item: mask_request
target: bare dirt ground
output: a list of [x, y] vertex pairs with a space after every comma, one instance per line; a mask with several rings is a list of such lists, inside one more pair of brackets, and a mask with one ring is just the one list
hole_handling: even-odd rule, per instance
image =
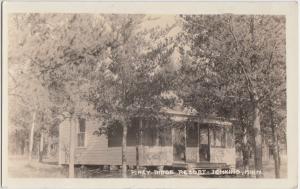
[[[267, 178], [275, 178], [274, 167], [274, 160], [271, 160], [267, 162], [264, 162], [264, 177]], [[283, 178], [287, 178], [287, 159], [286, 157], [282, 157], [281, 160], [280, 173], [280, 177]]]
[[[14, 178], [68, 178], [67, 169], [52, 162], [47, 162], [41, 163], [33, 159], [30, 163], [25, 157], [19, 158], [21, 157], [15, 158], [10, 158], [8, 165], [8, 176]], [[114, 171], [95, 169], [87, 169], [83, 172], [80, 172], [78, 168], [76, 168], [76, 172], [77, 178], [121, 178], [121, 171], [119, 170]], [[149, 174], [135, 174], [133, 170], [128, 170], [128, 178], [195, 178], [204, 177], [201, 175], [181, 175], [177, 173], [169, 175], [168, 174], [162, 175], [153, 174], [153, 172]], [[263, 173], [265, 178], [274, 178], [274, 168], [273, 170], [274, 163], [272, 160], [264, 162], [264, 169]], [[281, 165], [281, 178], [286, 178], [287, 174], [286, 158], [282, 158]], [[232, 178], [236, 176], [230, 175], [232, 176], [224, 176], [224, 177], [228, 178]], [[219, 178], [223, 176], [212, 176]], [[236, 177], [241, 178], [240, 175]]]
[[32, 160], [30, 163], [25, 157], [15, 157], [10, 159], [8, 163], [8, 175], [9, 177], [20, 178], [62, 178], [66, 177], [66, 176], [62, 174], [62, 170], [60, 166], [58, 165], [53, 164], [49, 163], [40, 163], [36, 160]]
[[[263, 161], [263, 178], [275, 178], [274, 161], [271, 157], [269, 160], [267, 160]], [[280, 178], [287, 178], [287, 158], [286, 156], [282, 156], [281, 159], [280, 174]], [[250, 168], [248, 169], [253, 170], [254, 170], [254, 161], [252, 158], [249, 163]], [[238, 162], [237, 165], [237, 169], [242, 170], [243, 170], [242, 165], [241, 167], [241, 162]], [[253, 176], [252, 176], [253, 178], [255, 177]]]

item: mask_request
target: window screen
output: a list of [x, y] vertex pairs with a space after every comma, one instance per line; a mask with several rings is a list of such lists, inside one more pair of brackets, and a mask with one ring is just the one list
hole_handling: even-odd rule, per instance
[[225, 143], [226, 133], [224, 128], [220, 127], [214, 127], [212, 131], [213, 131], [213, 137], [212, 146], [217, 147], [225, 147]]
[[148, 146], [152, 146], [156, 145], [157, 132], [156, 121], [150, 120], [144, 120], [145, 124], [143, 130], [143, 145]]
[[[108, 147], [121, 147], [122, 145], [123, 131], [123, 127], [121, 124], [117, 124], [115, 125], [111, 125], [108, 129]], [[133, 119], [131, 122], [131, 126], [130, 124], [127, 128], [127, 146], [135, 146], [137, 145], [137, 141], [138, 123], [138, 119]]]
[[137, 119], [132, 119], [131, 124], [128, 128], [127, 131], [127, 146], [136, 146], [137, 144], [137, 137], [139, 125], [137, 124], [139, 124], [139, 120]]
[[172, 136], [171, 127], [167, 127], [161, 126], [163, 127], [159, 127], [158, 135], [159, 139], [159, 145], [162, 146], [172, 146]]
[[78, 147], [84, 147], [85, 145], [85, 139], [86, 135], [85, 137], [86, 129], [86, 120], [81, 118], [79, 120], [79, 126], [77, 136], [77, 143]]
[[108, 147], [120, 147], [122, 143], [122, 134], [123, 130], [121, 125], [114, 125], [116, 126], [112, 126], [108, 127], [108, 133], [107, 131], [108, 137], [107, 135], [108, 139]]
[[[209, 134], [212, 135], [212, 132], [208, 130], [208, 126], [206, 125], [202, 125], [204, 124], [200, 125], [199, 126], [199, 137], [200, 137], [199, 141], [200, 145], [203, 144], [209, 144]], [[210, 138], [212, 138], [211, 135]]]
[[187, 143], [187, 147], [197, 147], [198, 145], [198, 128], [197, 123], [188, 123], [186, 128], [187, 130], [187, 137], [186, 139]]
[[226, 129], [226, 147], [230, 148], [234, 147], [234, 142], [235, 144], [234, 137], [233, 128], [232, 126], [227, 128]]

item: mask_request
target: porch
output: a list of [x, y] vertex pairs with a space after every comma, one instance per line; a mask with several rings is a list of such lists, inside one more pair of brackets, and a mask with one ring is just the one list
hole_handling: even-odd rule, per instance
[[[128, 159], [128, 165], [153, 166], [164, 166], [203, 168], [207, 168], [211, 169], [216, 168], [224, 168], [235, 165], [235, 160], [234, 137], [232, 125], [227, 122], [222, 122], [214, 120], [204, 120], [198, 121], [192, 120], [185, 120], [174, 122], [172, 124], [161, 121], [141, 119], [132, 120], [132, 125], [128, 128], [127, 143], [127, 153], [131, 152]], [[113, 133], [108, 133], [108, 150], [114, 150], [121, 151], [122, 127], [117, 127], [118, 131], [115, 130]]]

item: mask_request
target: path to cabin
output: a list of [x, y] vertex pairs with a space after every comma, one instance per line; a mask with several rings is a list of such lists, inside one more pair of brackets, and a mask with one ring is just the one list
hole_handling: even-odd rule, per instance
[[[13, 178], [31, 178], [29, 177], [36, 178], [67, 178], [67, 173], [62, 167], [58, 165], [54, 162], [50, 162], [40, 163], [35, 160], [29, 163], [25, 157], [15, 157], [13, 158], [9, 158], [10, 160], [8, 164], [8, 175]], [[77, 174], [77, 177], [104, 178], [117, 178], [121, 177], [120, 171], [110, 171], [104, 170], [100, 171], [96, 169], [89, 169], [86, 174], [83, 175]], [[171, 175], [162, 175], [164, 176], [158, 175], [134, 175], [130, 170], [128, 173], [128, 177], [135, 178], [172, 178], [176, 177], [177, 178], [192, 177], [194, 178], [201, 177], [203, 176], [191, 175], [177, 175], [179, 174]], [[265, 178], [274, 178], [273, 161], [264, 161], [264, 170], [265, 168], [264, 174]], [[286, 177], [286, 173], [287, 169], [286, 165], [286, 161], [287, 160], [283, 159], [281, 169], [281, 176], [282, 178]]]

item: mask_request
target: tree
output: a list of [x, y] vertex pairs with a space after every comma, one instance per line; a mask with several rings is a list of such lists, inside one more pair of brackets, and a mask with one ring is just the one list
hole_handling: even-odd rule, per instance
[[[265, 127], [263, 131], [269, 138], [272, 142], [273, 155], [275, 168], [275, 177], [280, 179], [280, 149], [279, 142], [283, 140], [285, 144], [286, 143], [285, 139], [286, 135], [286, 93], [285, 89], [286, 87], [285, 80], [285, 75], [280, 71], [280, 67], [274, 68], [275, 72], [269, 74], [268, 76], [270, 80], [268, 93], [266, 94], [266, 98], [262, 105], [263, 115], [262, 113], [263, 118], [262, 123]], [[281, 60], [276, 58], [273, 61]]]
[[[162, 106], [167, 106], [171, 104], [169, 100], [163, 93], [168, 91], [172, 85], [171, 81], [174, 75], [165, 70], [165, 66], [170, 63], [170, 56], [173, 52], [173, 48], [166, 40], [160, 41], [161, 35], [166, 35], [170, 29], [162, 30], [157, 29], [147, 30], [143, 30], [139, 28], [144, 16], [134, 15], [114, 15], [110, 17], [111, 29], [114, 37], [106, 50], [106, 59], [102, 64], [98, 64], [97, 69], [91, 73], [91, 92], [88, 96], [88, 100], [92, 102], [98, 111], [103, 115], [105, 127], [116, 125], [122, 126], [123, 133], [122, 138], [122, 175], [126, 178], [127, 170], [126, 156], [127, 136], [127, 130], [131, 123], [132, 118], [137, 117], [153, 117], [157, 116]], [[150, 40], [144, 40], [149, 34]]]
[[[71, 116], [89, 112], [82, 103], [91, 103], [106, 122], [118, 123], [123, 127], [122, 161], [123, 175], [126, 176], [126, 142], [127, 128], [130, 123], [130, 118], [135, 117], [150, 116], [159, 112], [161, 106], [165, 105], [169, 101], [161, 94], [171, 86], [170, 81], [173, 76], [164, 66], [170, 62], [169, 56], [174, 49], [167, 40], [160, 39], [171, 29], [160, 29], [156, 28], [144, 29], [140, 25], [145, 17], [141, 15], [111, 15], [65, 14], [63, 18], [61, 14], [34, 14], [22, 15], [19, 22], [24, 23], [25, 30], [30, 34], [22, 44], [23, 48], [20, 56], [29, 60], [31, 71], [36, 78], [41, 82], [43, 87], [48, 91], [52, 105], [58, 115], [66, 110]], [[37, 50], [32, 49], [31, 45], [41, 47]]]
[[[254, 142], [255, 170], [262, 170], [262, 147], [261, 124], [262, 104], [266, 99], [268, 88], [270, 84], [273, 80], [284, 82], [281, 77], [269, 78], [268, 73], [278, 73], [285, 74], [285, 34], [285, 21], [283, 17], [277, 16], [253, 16], [231, 15], [204, 15], [202, 16], [182, 16], [184, 29], [183, 38], [190, 46], [188, 50], [182, 49], [188, 53], [185, 59], [189, 59], [190, 66], [200, 74], [191, 84], [192, 88], [196, 88], [201, 89], [200, 94], [193, 98], [190, 92], [187, 96], [191, 98], [202, 99], [212, 104], [214, 110], [221, 110], [217, 106], [222, 103], [222, 99], [228, 99], [233, 98], [249, 100], [252, 108], [252, 125]], [[198, 108], [204, 109], [206, 106], [199, 104]], [[274, 89], [281, 89], [277, 84]], [[273, 61], [276, 55], [276, 61]]]
[[[12, 121], [23, 120], [23, 126], [29, 133], [29, 147], [28, 145], [29, 153], [29, 161], [32, 157], [32, 151], [34, 144], [34, 134], [37, 128], [39, 128], [41, 123], [38, 116], [38, 112], [46, 109], [49, 105], [49, 101], [47, 93], [41, 86], [39, 82], [30, 76], [30, 74], [26, 69], [27, 64], [23, 65], [15, 65], [15, 68], [10, 67], [9, 72], [13, 70], [16, 71], [15, 75], [9, 74], [11, 79], [8, 86], [13, 87], [8, 90], [9, 99], [12, 108], [16, 109], [20, 109], [22, 113], [18, 114], [10, 110], [9, 116]], [[33, 95], [36, 98], [32, 98]], [[23, 140], [27, 140], [24, 137]], [[22, 141], [23, 144], [26, 141]]]
[[[34, 136], [40, 136], [40, 144], [43, 140], [43, 133], [51, 128], [52, 123], [56, 118], [54, 114], [53, 93], [49, 94], [49, 87], [45, 85], [45, 81], [40, 78], [45, 75], [45, 71], [41, 69], [38, 69], [38, 63], [43, 62], [42, 58], [46, 60], [49, 56], [42, 57], [50, 52], [47, 49], [47, 45], [51, 45], [47, 41], [49, 36], [47, 32], [48, 27], [42, 27], [45, 22], [43, 19], [37, 19], [38, 14], [15, 14], [10, 16], [9, 34], [9, 62], [8, 66], [9, 80], [9, 100], [12, 108], [23, 108], [30, 116], [21, 115], [10, 111], [9, 116], [15, 119], [29, 119], [26, 125], [26, 129], [29, 133], [29, 143], [28, 147], [29, 151], [29, 159], [31, 160], [34, 146], [38, 144], [34, 138]], [[37, 45], [41, 48], [39, 50], [35, 49]], [[41, 161], [42, 156], [39, 155]], [[40, 155], [43, 153], [39, 152]]]

